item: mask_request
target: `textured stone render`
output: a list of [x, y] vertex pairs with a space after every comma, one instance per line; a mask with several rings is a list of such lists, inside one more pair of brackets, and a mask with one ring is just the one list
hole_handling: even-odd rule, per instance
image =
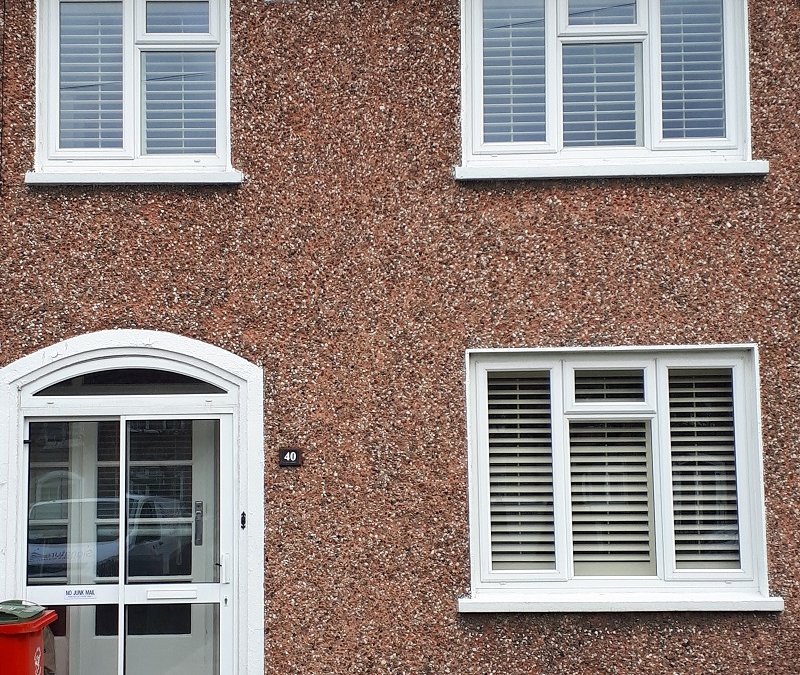
[[[151, 328], [190, 336], [225, 348], [265, 367], [267, 474], [267, 673], [441, 673], [515, 675], [573, 673], [797, 673], [800, 664], [798, 597], [800, 530], [798, 296], [800, 289], [800, 205], [798, 113], [800, 106], [800, 5], [793, 0], [750, 2], [753, 155], [772, 164], [763, 178], [637, 179], [454, 183], [450, 172], [459, 157], [459, 53], [457, 0], [298, 0], [294, 2], [232, 1], [232, 129], [234, 164], [248, 176], [241, 187], [27, 188], [22, 182], [34, 150], [34, 1], [6, 0], [4, 9], [0, 273], [0, 362], [5, 363], [70, 336], [108, 328]], [[472, 347], [741, 343], [760, 345], [770, 589], [787, 601], [783, 614], [458, 615], [455, 600], [469, 590], [463, 350]], [[302, 446], [307, 458], [300, 470], [280, 470], [272, 459], [277, 446]]]

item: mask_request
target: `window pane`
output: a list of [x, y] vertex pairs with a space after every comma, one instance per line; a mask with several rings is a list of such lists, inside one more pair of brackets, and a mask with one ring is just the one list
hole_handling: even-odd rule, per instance
[[507, 142], [542, 142], [546, 141], [545, 60], [545, 15], [544, 0], [483, 0], [483, 87], [484, 141], [488, 143]]
[[59, 57], [59, 147], [73, 149], [122, 148], [122, 2], [70, 2], [60, 4]]
[[564, 111], [563, 129], [565, 146], [586, 146], [635, 145], [640, 143], [640, 138], [637, 105], [641, 66], [641, 45], [632, 43], [613, 43], [609, 44], [571, 44], [563, 46], [563, 89]]
[[44, 657], [42, 663], [44, 673], [52, 672], [58, 675], [79, 675], [90, 674], [115, 675], [118, 671], [118, 605], [83, 605], [81, 606], [61, 606], [51, 607], [58, 613], [58, 620], [51, 625], [52, 641], [46, 630], [44, 636]]
[[613, 370], [597, 369], [575, 370], [575, 401], [616, 402], [641, 402], [645, 400], [644, 385], [644, 371], [640, 369], [617, 369]]
[[146, 6], [146, 32], [151, 33], [209, 33], [209, 6], [207, 1], [187, 2], [163, 2], [147, 1]]
[[28, 561], [27, 572], [29, 584], [88, 584], [112, 582], [117, 575], [119, 538], [118, 531], [119, 500], [114, 491], [114, 472], [118, 472], [118, 460], [101, 460], [98, 449], [105, 445], [119, 445], [118, 425], [110, 422], [81, 422], [59, 423], [31, 422], [30, 426], [29, 463]]
[[168, 52], [144, 52], [142, 70], [144, 96], [144, 151], [148, 154], [214, 153], [216, 149], [216, 112], [215, 53], [210, 51], [172, 51]]
[[489, 456], [492, 565], [494, 570], [555, 570], [554, 522], [550, 393], [549, 371], [535, 372], [495, 372], [488, 375]]
[[645, 421], [598, 421], [578, 422], [572, 421], [569, 430], [573, 543], [573, 557], [576, 575], [654, 575], [656, 571], [653, 534], [652, 485], [649, 424]]
[[569, 25], [575, 26], [584, 25], [631, 24], [636, 23], [636, 0], [569, 0]]
[[731, 369], [686, 370], [672, 369], [669, 375], [670, 426], [674, 520], [676, 547], [676, 564], [678, 569], [717, 568], [739, 568], [740, 564], [737, 501], [732, 373]]
[[185, 605], [164, 604], [151, 606], [133, 605], [126, 607], [125, 675], [152, 675], [156, 673], [190, 673], [194, 675], [217, 675], [219, 671], [219, 606], [208, 604]]
[[721, 138], [726, 136], [722, 0], [661, 0], [662, 102], [663, 130], [664, 138]]
[[144, 420], [128, 422], [128, 517], [127, 530], [128, 552], [128, 581], [132, 583], [159, 581], [184, 582], [214, 582], [219, 580], [219, 426], [218, 420]]
[[99, 395], [151, 395], [225, 393], [223, 389], [195, 378], [174, 372], [140, 368], [125, 368], [93, 372], [67, 379], [52, 385], [36, 393], [35, 396], [76, 396]]

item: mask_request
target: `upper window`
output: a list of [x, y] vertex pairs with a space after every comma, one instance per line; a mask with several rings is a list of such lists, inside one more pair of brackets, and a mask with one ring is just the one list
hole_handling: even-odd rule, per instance
[[729, 173], [764, 173], [768, 163], [750, 161], [748, 109], [746, 14], [741, 0], [463, 0], [463, 165], [456, 170], [460, 178]]
[[767, 594], [755, 352], [753, 348], [654, 351], [478, 352], [469, 354], [470, 382], [472, 597], [460, 601], [463, 611], [568, 611], [781, 609], [782, 601]]
[[35, 170], [28, 174], [28, 182], [238, 182], [242, 177], [230, 167], [228, 104], [227, 7], [225, 0], [39, 0], [39, 41], [37, 156]]

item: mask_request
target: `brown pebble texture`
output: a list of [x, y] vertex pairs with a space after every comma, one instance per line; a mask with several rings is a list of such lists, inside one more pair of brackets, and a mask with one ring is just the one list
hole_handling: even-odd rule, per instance
[[[800, 672], [800, 132], [800, 4], [795, 0], [750, 0], [753, 157], [771, 161], [767, 177], [623, 179], [457, 183], [451, 176], [460, 154], [458, 0], [231, 0], [231, 95], [233, 164], [247, 176], [240, 187], [28, 187], [23, 174], [32, 167], [35, 136], [35, 0], [5, 0], [3, 22], [0, 254], [0, 366], [71, 336], [109, 328], [146, 328], [173, 332], [216, 344], [263, 366], [265, 375], [266, 529], [266, 672], [271, 675], [352, 673], [494, 675], [758, 673], [784, 675]], [[459, 615], [455, 602], [469, 590], [464, 349], [478, 347], [692, 344], [758, 342], [761, 358], [764, 459], [770, 589], [786, 601], [784, 613], [525, 614]], [[274, 450], [288, 444], [305, 449], [305, 464], [300, 470], [278, 469]]]

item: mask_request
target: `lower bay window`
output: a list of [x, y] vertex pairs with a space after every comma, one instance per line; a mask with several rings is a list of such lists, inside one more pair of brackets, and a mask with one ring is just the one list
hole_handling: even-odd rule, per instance
[[781, 610], [783, 600], [769, 597], [767, 586], [756, 351], [754, 346], [694, 348], [472, 351], [468, 353], [472, 572], [472, 596], [459, 601], [461, 611]]

